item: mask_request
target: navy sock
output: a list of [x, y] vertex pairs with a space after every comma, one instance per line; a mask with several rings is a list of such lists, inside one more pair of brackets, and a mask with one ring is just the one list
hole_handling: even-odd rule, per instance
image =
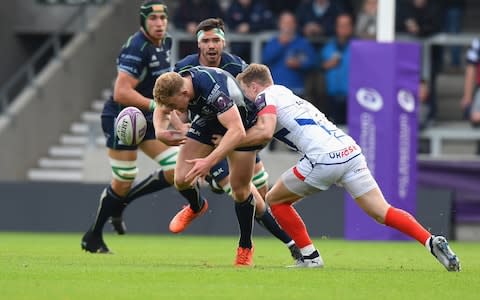
[[200, 195], [199, 189], [198, 185], [195, 185], [194, 187], [187, 189], [179, 191], [180, 194], [189, 202], [190, 206], [191, 209], [196, 213], [200, 211], [204, 204], [204, 200]]
[[91, 228], [92, 232], [98, 235], [102, 235], [103, 228], [108, 219], [113, 215], [121, 214], [121, 211], [124, 209], [125, 205], [123, 200], [120, 196], [116, 195], [109, 185], [102, 193], [100, 202], [95, 221]]
[[131, 189], [127, 195], [126, 200], [127, 204], [129, 204], [139, 197], [155, 192], [159, 191], [171, 186], [170, 182], [167, 182], [165, 178], [164, 171], [160, 169], [158, 169], [141, 181], [135, 184]]
[[284, 230], [282, 230], [269, 211], [266, 207], [265, 211], [262, 216], [258, 217], [255, 217], [255, 220], [272, 234], [284, 243], [287, 244], [292, 240]]
[[240, 229], [240, 235], [239, 246], [243, 248], [252, 248], [252, 242], [251, 238], [253, 226], [253, 219], [255, 211], [255, 202], [252, 194], [250, 194], [246, 200], [240, 203], [235, 202], [235, 210]]

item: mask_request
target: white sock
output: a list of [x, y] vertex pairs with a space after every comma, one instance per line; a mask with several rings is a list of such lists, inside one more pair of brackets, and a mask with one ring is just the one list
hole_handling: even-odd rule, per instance
[[316, 249], [313, 244], [309, 244], [311, 245], [308, 245], [300, 249], [301, 252], [303, 256], [307, 256], [313, 253]]
[[433, 235], [429, 237], [426, 241], [424, 246], [428, 249], [427, 250], [431, 252], [430, 241], [433, 237]]

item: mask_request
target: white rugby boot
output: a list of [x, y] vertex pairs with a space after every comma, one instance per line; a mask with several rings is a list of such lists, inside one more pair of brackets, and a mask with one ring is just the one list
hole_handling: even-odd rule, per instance
[[430, 250], [432, 254], [448, 271], [455, 272], [459, 272], [461, 268], [460, 267], [460, 261], [455, 253], [450, 249], [448, 242], [445, 237], [441, 236], [432, 236], [429, 241]]
[[294, 265], [291, 265], [287, 267], [289, 268], [321, 268], [325, 265], [322, 258], [317, 250], [316, 250], [311, 254], [307, 256], [304, 256], [300, 259], [296, 260]]

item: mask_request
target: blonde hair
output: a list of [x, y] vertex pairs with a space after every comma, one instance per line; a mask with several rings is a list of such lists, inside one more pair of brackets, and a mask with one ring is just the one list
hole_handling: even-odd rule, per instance
[[237, 75], [237, 80], [249, 86], [254, 81], [260, 85], [265, 86], [272, 85], [273, 81], [272, 76], [268, 67], [262, 64], [252, 63], [242, 72]]
[[178, 73], [174, 72], [166, 72], [157, 78], [154, 86], [153, 91], [154, 100], [159, 104], [165, 104], [166, 100], [179, 93], [184, 83], [183, 79]]

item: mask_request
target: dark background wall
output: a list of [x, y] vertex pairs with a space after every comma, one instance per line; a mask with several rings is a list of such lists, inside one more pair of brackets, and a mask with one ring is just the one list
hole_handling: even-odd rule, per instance
[[[105, 185], [95, 184], [61, 183], [0, 183], [0, 231], [38, 231], [61, 232], [81, 232], [86, 230], [93, 221], [98, 203], [98, 198]], [[172, 187], [156, 194], [139, 199], [126, 210], [125, 217], [129, 232], [144, 233], [168, 233], [168, 224], [176, 212], [185, 204], [182, 198]], [[344, 195], [343, 190], [334, 187], [329, 190], [307, 198], [295, 206], [304, 219], [311, 235], [317, 237], [324, 236], [338, 238], [343, 237], [343, 219]], [[236, 235], [238, 231], [232, 200], [225, 196], [214, 194], [207, 189], [201, 190], [209, 201], [209, 212], [198, 220], [184, 233], [188, 234]], [[433, 233], [442, 234], [452, 239], [451, 220], [451, 196], [448, 191], [424, 189], [420, 188], [418, 195], [417, 217], [421, 223]], [[268, 235], [260, 226], [256, 226], [255, 235]], [[106, 230], [111, 230], [107, 223]]]

